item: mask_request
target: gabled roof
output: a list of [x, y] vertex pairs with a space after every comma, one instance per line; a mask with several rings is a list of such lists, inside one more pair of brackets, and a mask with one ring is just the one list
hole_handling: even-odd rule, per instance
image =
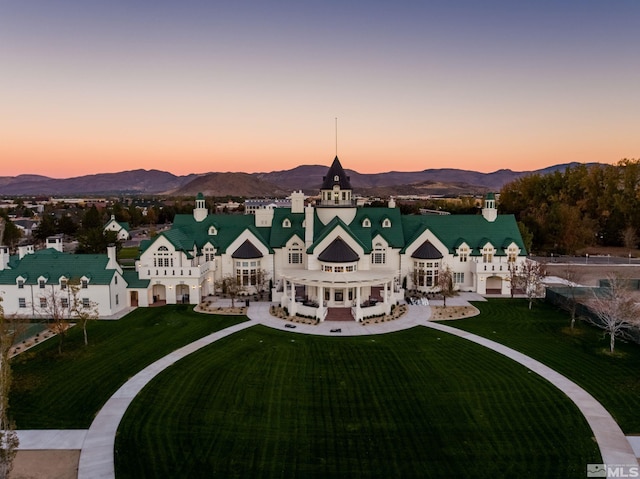
[[107, 228], [111, 223], [114, 223], [118, 225], [123, 229], [125, 229], [128, 233], [130, 230], [130, 224], [127, 222], [120, 222], [112, 218], [104, 225], [103, 229]]
[[341, 227], [343, 231], [358, 243], [362, 248], [366, 254], [370, 253], [371, 249], [370, 241], [368, 247], [360, 240], [358, 236], [354, 235], [353, 231], [336, 215], [325, 227], [316, 216], [316, 219], [314, 229], [314, 234], [318, 233], [312, 245], [307, 249], [307, 253], [312, 254], [319, 243], [338, 227]]
[[323, 179], [322, 190], [329, 190], [333, 189], [334, 185], [339, 185], [340, 189], [345, 190], [351, 190], [350, 177], [347, 176], [337, 156], [336, 156], [326, 175]]
[[[207, 243], [211, 243], [216, 249], [217, 254], [226, 253], [227, 248], [245, 231], [249, 231], [262, 243], [272, 252], [269, 242], [270, 228], [261, 227], [257, 228], [254, 223], [256, 218], [252, 215], [208, 215], [202, 222], [197, 222], [192, 215], [182, 214], [175, 216], [173, 227], [168, 231], [160, 234], [169, 240], [177, 250], [188, 253], [193, 251], [194, 245], [199, 252]], [[217, 229], [217, 235], [209, 235], [209, 228], [213, 225]], [[144, 243], [145, 250], [151, 245]]]
[[359, 261], [359, 255], [341, 238], [337, 236], [318, 256], [318, 260], [325, 262], [339, 263], [354, 262]]
[[421, 259], [442, 259], [443, 255], [439, 251], [431, 242], [427, 240], [419, 247], [415, 251], [411, 256], [412, 258]]
[[246, 240], [232, 253], [232, 258], [239, 259], [249, 259], [262, 258], [263, 254], [248, 240]]
[[43, 277], [48, 278], [48, 282], [58, 284], [61, 277], [65, 277], [69, 280], [79, 279], [83, 277], [91, 278], [91, 284], [109, 284], [116, 273], [116, 269], [106, 269], [109, 261], [107, 254], [77, 254], [63, 253], [51, 248], [44, 250], [39, 250], [32, 254], [27, 254], [21, 259], [13, 263], [12, 268], [0, 271], [0, 284], [15, 284], [19, 276], [25, 278], [25, 284], [38, 284], [38, 278]]
[[127, 284], [127, 288], [134, 289], [145, 289], [149, 286], [150, 280], [148, 279], [140, 279], [137, 272], [132, 270], [123, 270], [123, 278]]
[[[400, 212], [398, 208], [376, 207], [370, 208], [359, 208], [354, 219], [349, 225], [351, 231], [365, 246], [365, 253], [371, 250], [373, 238], [379, 235], [393, 248], [402, 248], [405, 242], [403, 232]], [[391, 228], [382, 228], [383, 219], [389, 219], [391, 222]], [[367, 217], [371, 222], [371, 227], [366, 227], [362, 226], [363, 220]]]
[[[296, 235], [303, 240], [305, 237], [304, 227], [302, 226], [305, 219], [305, 213], [291, 213], [291, 208], [276, 208], [274, 212], [269, 243], [272, 248], [283, 248], [292, 236]], [[287, 228], [282, 228], [282, 224], [285, 217], [291, 221], [291, 227]]]
[[423, 216], [415, 215], [403, 215], [402, 222], [404, 234], [407, 239], [403, 252], [420, 237], [423, 232], [428, 229], [448, 248], [450, 254], [454, 254], [457, 247], [463, 242], [467, 243], [472, 250], [472, 255], [476, 254], [488, 240], [493, 246], [502, 245], [505, 238], [511, 238], [520, 249], [520, 255], [527, 254], [522, 238], [513, 215], [498, 215], [495, 221], [489, 222], [481, 215], [427, 215]]

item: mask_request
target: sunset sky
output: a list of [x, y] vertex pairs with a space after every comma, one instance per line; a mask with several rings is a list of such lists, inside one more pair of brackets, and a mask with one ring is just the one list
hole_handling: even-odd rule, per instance
[[248, 1], [190, 0], [180, 1], [8, 0], [0, 2], [0, 176], [31, 174], [64, 177], [141, 168], [166, 170], [178, 175], [214, 171], [269, 171], [287, 169], [303, 164], [329, 165], [336, 153], [335, 117], [338, 118], [337, 152], [344, 166], [364, 173], [449, 167], [489, 172], [502, 168], [530, 170], [570, 161], [614, 163], [623, 158], [640, 158], [640, 0], [434, 1]]

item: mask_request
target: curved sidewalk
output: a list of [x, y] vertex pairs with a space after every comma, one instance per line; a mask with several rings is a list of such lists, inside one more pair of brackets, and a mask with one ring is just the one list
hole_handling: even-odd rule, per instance
[[[620, 428], [603, 406], [584, 390], [563, 376], [539, 362], [503, 345], [470, 333], [438, 323], [429, 321], [430, 306], [410, 306], [407, 314], [398, 320], [364, 326], [358, 323], [337, 323], [314, 325], [295, 324], [295, 328], [285, 328], [286, 321], [272, 317], [269, 313], [269, 303], [256, 303], [247, 310], [250, 320], [217, 332], [177, 350], [152, 364], [130, 379], [105, 403], [88, 430], [81, 451], [78, 473], [78, 479], [115, 479], [114, 456], [115, 438], [118, 426], [126, 410], [135, 397], [155, 376], [180, 359], [222, 338], [249, 327], [257, 323], [295, 333], [323, 335], [358, 335], [381, 334], [419, 326], [425, 326], [472, 341], [513, 359], [546, 379], [566, 394], [578, 407], [586, 419], [594, 434], [601, 453], [603, 462], [609, 464], [638, 464], [631, 446]], [[339, 327], [341, 332], [330, 332]]]

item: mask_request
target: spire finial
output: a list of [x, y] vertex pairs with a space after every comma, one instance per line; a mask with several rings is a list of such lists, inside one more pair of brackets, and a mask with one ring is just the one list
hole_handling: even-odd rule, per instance
[[339, 118], [335, 117], [335, 142], [336, 158], [338, 155], [338, 119]]

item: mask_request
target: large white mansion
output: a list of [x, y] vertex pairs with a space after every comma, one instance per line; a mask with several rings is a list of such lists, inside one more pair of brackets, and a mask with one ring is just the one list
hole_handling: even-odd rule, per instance
[[[287, 309], [289, 315], [300, 314], [324, 320], [330, 308], [349, 308], [355, 320], [390, 312], [392, 305], [404, 299], [407, 290], [436, 291], [439, 272], [447, 267], [452, 273], [456, 289], [481, 293], [510, 294], [510, 269], [525, 260], [526, 251], [514, 217], [497, 214], [494, 195], [487, 195], [481, 215], [414, 216], [402, 215], [391, 199], [387, 207], [356, 207], [350, 181], [336, 156], [324, 179], [318, 202], [306, 206], [303, 192], [292, 192], [290, 207], [257, 209], [254, 215], [209, 214], [203, 196], [199, 193], [192, 215], [177, 215], [171, 229], [143, 243], [134, 271], [123, 271], [115, 261], [112, 249], [107, 255], [74, 255], [62, 253], [60, 248], [25, 253], [10, 258], [6, 248], [0, 246], [0, 286], [5, 314], [37, 315], [42, 304], [39, 294], [47, 288], [59, 288], [72, 277], [81, 278], [86, 298], [100, 304], [100, 314], [106, 316], [131, 306], [185, 302], [198, 305], [204, 297], [216, 294], [215, 287], [224, 278], [235, 278], [249, 292], [271, 289], [272, 301]], [[81, 262], [77, 257], [95, 257]]]

